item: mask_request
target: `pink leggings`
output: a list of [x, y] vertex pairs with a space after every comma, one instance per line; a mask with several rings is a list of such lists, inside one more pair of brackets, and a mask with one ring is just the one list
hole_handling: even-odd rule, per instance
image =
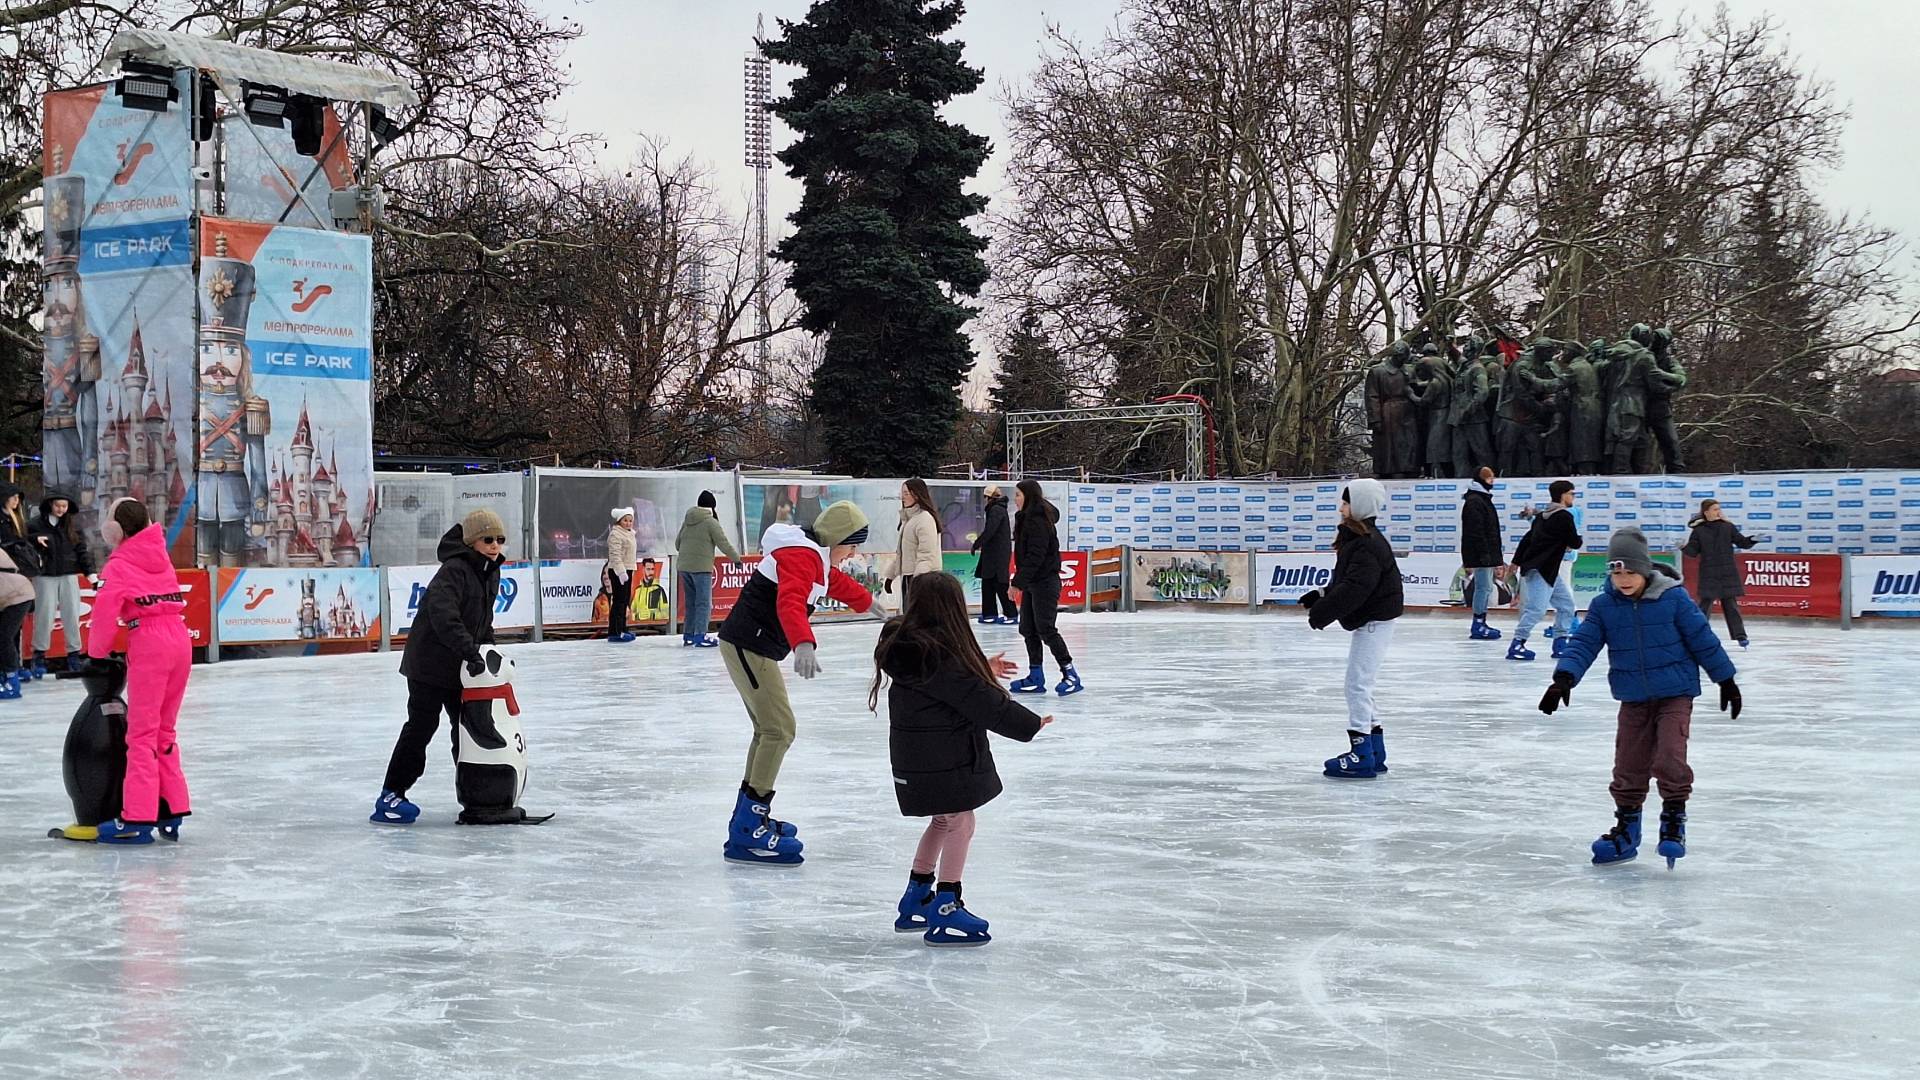
[[960, 881], [969, 847], [975, 831], [976, 819], [974, 810], [960, 813], [934, 816], [930, 821], [919, 843], [912, 865], [914, 873], [933, 873], [938, 865], [940, 881]]

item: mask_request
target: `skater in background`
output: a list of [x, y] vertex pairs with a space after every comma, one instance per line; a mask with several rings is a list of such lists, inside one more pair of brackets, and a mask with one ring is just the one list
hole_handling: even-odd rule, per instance
[[1472, 621], [1469, 637], [1474, 640], [1498, 640], [1503, 634], [1487, 624], [1487, 612], [1497, 595], [1495, 571], [1505, 566], [1501, 523], [1492, 498], [1492, 487], [1497, 477], [1491, 467], [1481, 467], [1464, 494], [1461, 515], [1461, 554], [1463, 567], [1472, 572]]
[[1514, 553], [1514, 568], [1521, 580], [1521, 614], [1506, 659], [1531, 662], [1537, 655], [1526, 648], [1526, 639], [1550, 606], [1554, 609], [1556, 635], [1551, 655], [1562, 656], [1574, 621], [1575, 603], [1564, 557], [1569, 552], [1577, 552], [1584, 544], [1571, 509], [1575, 499], [1575, 486], [1565, 479], [1553, 481], [1549, 488], [1550, 502], [1544, 511], [1534, 516], [1528, 531]]
[[969, 626], [963, 587], [950, 574], [926, 574], [916, 583], [914, 603], [883, 627], [874, 654], [876, 671], [869, 695], [869, 710], [876, 710], [880, 690], [888, 677], [890, 763], [898, 805], [904, 817], [931, 817], [916, 849], [906, 889], [898, 904], [895, 929], [901, 933], [923, 931], [926, 944], [937, 946], [981, 945], [991, 941], [987, 922], [966, 910], [962, 897], [962, 872], [976, 825], [975, 810], [1001, 794], [1002, 784], [994, 765], [988, 731], [1027, 743], [1054, 718], [1038, 716], [1013, 700], [997, 680], [1018, 670], [1002, 653], [988, 660]]
[[1308, 609], [1310, 626], [1317, 631], [1337, 621], [1351, 633], [1345, 683], [1350, 751], [1324, 762], [1323, 775], [1341, 779], [1369, 779], [1387, 771], [1383, 729], [1379, 722], [1372, 689], [1393, 638], [1394, 622], [1404, 611], [1403, 581], [1392, 548], [1376, 524], [1377, 515], [1385, 509], [1388, 499], [1384, 486], [1373, 478], [1350, 481], [1340, 500], [1341, 521], [1335, 542], [1336, 564], [1326, 590], [1315, 589], [1302, 596], [1299, 602]]
[[66, 646], [66, 669], [77, 672], [82, 665], [78, 574], [92, 575], [94, 569], [86, 544], [72, 518], [73, 499], [63, 493], [51, 491], [43, 501], [29, 528], [30, 538], [37, 550], [41, 573], [34, 583], [36, 593], [33, 668], [36, 673], [46, 672], [45, 654], [51, 646], [53, 623], [58, 616]]
[[1672, 569], [1654, 565], [1643, 532], [1631, 527], [1614, 532], [1608, 544], [1609, 585], [1591, 605], [1581, 629], [1572, 635], [1539, 707], [1548, 716], [1570, 701], [1570, 695], [1605, 646], [1609, 662], [1608, 683], [1619, 708], [1611, 792], [1616, 808], [1614, 828], [1591, 844], [1593, 864], [1610, 864], [1634, 859], [1640, 842], [1642, 811], [1651, 778], [1657, 780], [1662, 800], [1658, 851], [1669, 863], [1685, 855], [1685, 825], [1694, 776], [1687, 759], [1691, 717], [1702, 667], [1720, 688], [1720, 708], [1737, 720], [1743, 707], [1734, 665]]
[[607, 615], [607, 640], [611, 643], [633, 642], [636, 636], [628, 630], [627, 621], [637, 563], [637, 543], [633, 529], [634, 515], [629, 507], [614, 507], [609, 511], [613, 521], [608, 533], [606, 566], [603, 572], [609, 592]]
[[804, 861], [796, 827], [769, 816], [779, 769], [795, 737], [796, 724], [780, 664], [791, 653], [795, 675], [812, 680], [821, 670], [809, 621], [815, 605], [825, 596], [863, 613], [872, 607], [872, 594], [836, 567], [868, 540], [870, 523], [854, 503], [840, 500], [823, 509], [807, 531], [790, 524], [771, 525], [761, 540], [765, 552], [719, 632], [723, 660], [754, 726], [743, 777], [722, 853], [727, 860], [752, 864], [795, 865]]
[[898, 566], [901, 605], [903, 610], [910, 605], [912, 584], [917, 575], [942, 572], [941, 538], [942, 524], [925, 481], [919, 478], [910, 478], [901, 485], [902, 506], [899, 523]]
[[1014, 693], [1042, 693], [1046, 691], [1041, 644], [1045, 643], [1063, 672], [1054, 690], [1063, 697], [1085, 689], [1066, 645], [1056, 626], [1061, 587], [1061, 557], [1057, 531], [1059, 511], [1046, 499], [1037, 481], [1025, 478], [1017, 483], [1015, 493], [1013, 588], [1020, 589], [1019, 624], [1028, 655], [1029, 674], [1009, 687]]
[[178, 716], [192, 666], [192, 643], [183, 618], [186, 605], [170, 556], [164, 528], [151, 522], [144, 503], [123, 497], [110, 506], [101, 534], [112, 549], [93, 599], [86, 652], [96, 663], [108, 663], [122, 626], [127, 629], [127, 752], [120, 818], [98, 826], [100, 843], [151, 844], [153, 829], [169, 840], [179, 840], [182, 819], [192, 813], [177, 740]]
[[1761, 541], [1744, 536], [1736, 525], [1726, 519], [1718, 501], [1709, 497], [1701, 503], [1699, 516], [1689, 523], [1692, 532], [1681, 552], [1683, 556], [1698, 559], [1698, 603], [1702, 612], [1709, 615], [1716, 600], [1720, 603], [1729, 637], [1745, 649], [1749, 642], [1737, 601], [1744, 593], [1743, 577], [1734, 554], [1734, 549], [1751, 549]]
[[491, 510], [473, 510], [441, 537], [437, 553], [441, 564], [428, 586], [417, 617], [409, 631], [400, 667], [408, 686], [407, 718], [392, 753], [381, 792], [369, 820], [378, 824], [407, 825], [416, 820], [421, 810], [405, 797], [426, 768], [426, 751], [438, 727], [440, 713], [447, 714], [456, 746], [462, 694], [461, 669], [463, 663], [477, 674], [482, 657], [480, 646], [494, 643], [493, 617], [507, 538], [503, 520]]
[[720, 642], [710, 634], [716, 552], [723, 552], [731, 561], [741, 558], [717, 517], [717, 500], [713, 492], [702, 490], [694, 507], [690, 508], [676, 537], [678, 580], [684, 599], [683, 646], [702, 647], [717, 647]]
[[34, 588], [31, 580], [22, 574], [4, 548], [0, 548], [0, 701], [21, 698], [23, 680], [30, 677], [21, 672], [21, 645], [24, 620], [34, 605]]
[[984, 490], [984, 525], [972, 544], [972, 551], [980, 557], [974, 573], [981, 586], [981, 606], [980, 623], [1012, 625], [1018, 623], [1018, 610], [1008, 593], [1012, 558], [1012, 538], [1006, 498], [999, 486], [989, 484]]
[[[39, 561], [33, 544], [28, 538], [29, 525], [23, 505], [23, 498], [20, 488], [0, 481], [0, 550], [8, 555], [18, 575], [26, 579], [31, 590], [39, 572]], [[44, 676], [44, 669], [38, 672], [17, 660], [15, 666], [7, 670], [15, 672], [23, 682]]]

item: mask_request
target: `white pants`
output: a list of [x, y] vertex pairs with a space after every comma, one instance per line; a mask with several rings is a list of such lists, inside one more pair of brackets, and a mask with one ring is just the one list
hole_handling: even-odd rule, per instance
[[1349, 711], [1349, 729], [1365, 735], [1377, 723], [1373, 688], [1379, 669], [1393, 639], [1394, 625], [1393, 621], [1377, 621], [1367, 623], [1351, 633], [1345, 681], [1345, 696]]
[[78, 653], [81, 643], [78, 581], [74, 575], [42, 575], [34, 578], [36, 600], [34, 614], [34, 651], [43, 653], [49, 648], [57, 605], [68, 653]]

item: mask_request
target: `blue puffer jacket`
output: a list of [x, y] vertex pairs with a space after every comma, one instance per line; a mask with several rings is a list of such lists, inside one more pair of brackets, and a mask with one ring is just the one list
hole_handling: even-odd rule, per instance
[[1625, 703], [1701, 694], [1699, 672], [1703, 667], [1715, 684], [1735, 677], [1736, 669], [1701, 611], [1678, 581], [1657, 571], [1639, 599], [1629, 599], [1611, 586], [1590, 605], [1585, 621], [1572, 638], [1555, 671], [1571, 673], [1578, 683], [1606, 646], [1609, 658], [1609, 683], [1614, 699]]

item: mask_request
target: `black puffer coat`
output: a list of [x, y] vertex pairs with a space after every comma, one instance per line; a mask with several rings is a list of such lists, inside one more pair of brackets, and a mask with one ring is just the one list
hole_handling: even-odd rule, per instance
[[1061, 564], [1061, 551], [1055, 526], [1058, 519], [1058, 510], [1048, 503], [1044, 515], [1030, 507], [1022, 509], [1014, 515], [1014, 555], [1015, 565], [1012, 586], [1023, 591], [1033, 588], [1058, 587]]
[[1737, 598], [1744, 595], [1744, 583], [1734, 553], [1735, 548], [1750, 549], [1759, 542], [1743, 535], [1733, 523], [1724, 519], [1710, 522], [1699, 518], [1691, 522], [1692, 532], [1681, 552], [1685, 557], [1699, 559], [1697, 580], [1698, 600]]
[[1012, 554], [1012, 540], [1006, 496], [1000, 495], [987, 499], [984, 512], [985, 520], [981, 531], [973, 545], [973, 551], [980, 556], [974, 576], [983, 580], [1004, 581], [1008, 580]]
[[[39, 553], [42, 573], [51, 576], [69, 576], [77, 574], [94, 574], [95, 568], [81, 531], [75, 526], [73, 516], [78, 502], [63, 493], [53, 492], [42, 500], [38, 515], [31, 521], [29, 533]], [[50, 518], [50, 505], [56, 498], [68, 501], [68, 513], [55, 525]]]
[[[21, 508], [21, 522], [17, 525], [11, 512], [0, 509], [0, 549], [4, 549], [13, 561], [19, 573], [30, 578], [39, 575], [41, 563], [38, 545], [29, 540], [30, 525], [26, 524], [27, 512], [24, 501]], [[20, 488], [0, 481], [0, 507], [14, 496], [23, 494]]]
[[1465, 491], [1461, 516], [1461, 557], [1463, 566], [1470, 569], [1499, 567], [1505, 565], [1501, 523], [1490, 492], [1475, 482]]
[[1309, 611], [1309, 623], [1316, 629], [1338, 622], [1345, 630], [1356, 630], [1367, 623], [1395, 619], [1404, 612], [1404, 584], [1391, 545], [1377, 527], [1370, 526], [1364, 536], [1343, 521], [1336, 542], [1337, 556], [1332, 578], [1322, 595]]
[[462, 661], [477, 654], [479, 645], [494, 643], [493, 617], [504, 559], [485, 557], [462, 541], [462, 527], [456, 523], [441, 539], [437, 552], [441, 565], [429, 584], [415, 620], [408, 634], [399, 671], [406, 677], [444, 688], [459, 689]]
[[1514, 562], [1523, 571], [1538, 571], [1549, 585], [1556, 583], [1567, 550], [1579, 551], [1583, 543], [1572, 513], [1566, 507], [1550, 506], [1547, 511], [1535, 517], [1529, 529], [1514, 554]]
[[1027, 743], [1041, 730], [1040, 717], [1012, 699], [1004, 689], [964, 669], [955, 658], [900, 637], [900, 619], [894, 618], [881, 632], [875, 658], [892, 683], [888, 690], [890, 759], [896, 796], [903, 816], [928, 816], [969, 811], [994, 799], [1003, 791], [986, 734], [990, 731]]

